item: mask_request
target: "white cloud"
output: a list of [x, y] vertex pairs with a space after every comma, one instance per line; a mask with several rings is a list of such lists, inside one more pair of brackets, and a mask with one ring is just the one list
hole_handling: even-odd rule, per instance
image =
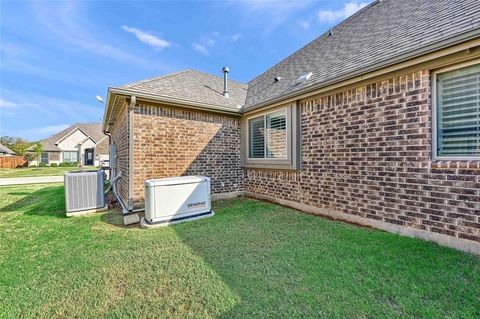
[[205, 37], [203, 38], [202, 38], [201, 42], [205, 44], [206, 45], [210, 46], [214, 46], [216, 42], [217, 41], [209, 37]]
[[88, 20], [86, 11], [82, 3], [78, 2], [36, 2], [32, 7], [37, 18], [51, 39], [63, 47], [71, 46], [72, 45], [93, 53], [120, 61], [135, 64], [149, 64], [151, 67], [151, 62], [144, 60], [138, 56], [120, 48], [118, 44], [115, 44], [114, 38], [108, 34], [102, 34], [92, 21]]
[[4, 109], [9, 108], [16, 108], [20, 106], [20, 104], [14, 102], [1, 99], [0, 100], [0, 108]]
[[303, 28], [304, 29], [309, 29], [310, 27], [310, 22], [306, 20], [301, 20], [299, 21], [298, 22], [299, 26]]
[[230, 39], [231, 42], [235, 42], [239, 40], [241, 37], [242, 39], [242, 34], [238, 33], [233, 35], [232, 35]]
[[318, 13], [318, 17], [320, 22], [331, 23], [335, 22], [339, 20], [344, 19], [348, 17], [367, 5], [368, 5], [368, 2], [362, 2], [352, 1], [345, 4], [343, 8], [338, 10], [320, 10]]
[[125, 31], [134, 34], [137, 38], [140, 41], [157, 49], [161, 49], [171, 47], [172, 43], [166, 40], [160, 38], [147, 32], [133, 27], [129, 27], [123, 24], [122, 29]]
[[29, 136], [44, 136], [46, 137], [59, 132], [65, 129], [71, 125], [65, 124], [58, 124], [60, 125], [55, 125], [42, 127], [27, 129], [24, 130], [24, 134], [22, 135]]
[[295, 16], [309, 8], [317, 1], [313, 0], [304, 0], [300, 1], [296, 0], [231, 0], [226, 2], [233, 7], [237, 12], [242, 15], [244, 22], [249, 24], [256, 23], [262, 23], [263, 35], [267, 36], [278, 27]]
[[[98, 103], [93, 95], [91, 99], [92, 103], [87, 104], [75, 101], [75, 100], [42, 95], [4, 89], [2, 93], [3, 96], [0, 104], [7, 106], [11, 106], [10, 110], [15, 111], [16, 116], [20, 117], [35, 114], [42, 114], [44, 119], [55, 121], [67, 118], [75, 121], [100, 120], [103, 113], [103, 105]], [[29, 110], [29, 114], [23, 114], [25, 110]]]
[[[100, 122], [102, 118], [104, 106], [96, 101], [94, 96], [91, 97], [91, 102], [82, 103], [70, 98], [62, 98], [27, 92], [3, 89], [1, 99], [2, 108], [0, 108], [0, 135], [18, 136], [30, 140], [37, 140], [47, 137], [53, 131], [60, 129], [58, 125], [68, 125], [65, 123], [86, 122]], [[10, 108], [3, 108], [8, 105]]]
[[203, 45], [200, 44], [196, 42], [195, 42], [193, 43], [192, 44], [192, 48], [196, 51], [200, 53], [205, 55], [209, 55], [208, 49]]

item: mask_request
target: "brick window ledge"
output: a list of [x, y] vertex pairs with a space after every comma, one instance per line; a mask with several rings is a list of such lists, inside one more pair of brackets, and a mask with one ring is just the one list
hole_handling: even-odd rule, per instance
[[447, 168], [454, 169], [480, 169], [480, 161], [476, 160], [464, 160], [466, 161], [454, 160], [450, 161], [446, 160], [436, 160], [431, 162], [431, 168], [434, 169], [449, 169]]

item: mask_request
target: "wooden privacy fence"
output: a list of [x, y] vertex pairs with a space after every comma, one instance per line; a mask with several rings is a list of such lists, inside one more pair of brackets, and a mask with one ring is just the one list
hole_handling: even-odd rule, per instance
[[0, 156], [0, 168], [13, 168], [24, 167], [28, 166], [28, 161], [22, 156]]

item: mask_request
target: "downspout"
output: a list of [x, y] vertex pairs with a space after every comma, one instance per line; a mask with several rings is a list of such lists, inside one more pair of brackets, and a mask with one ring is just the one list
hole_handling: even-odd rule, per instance
[[[134, 224], [139, 222], [138, 212], [145, 210], [143, 209], [133, 209], [133, 149], [134, 151], [133, 144], [134, 110], [136, 103], [136, 96], [132, 95], [127, 109], [128, 131], [128, 151], [129, 149], [128, 158], [128, 200], [126, 205], [124, 202], [118, 191], [117, 185], [119, 180], [123, 177], [121, 171], [117, 173], [117, 168], [110, 168], [112, 176], [110, 177], [112, 189], [118, 201], [122, 208], [122, 213], [124, 221], [124, 225]], [[109, 138], [109, 144], [111, 147], [112, 139], [111, 134], [104, 131], [104, 132]]]
[[144, 208], [134, 209], [133, 190], [134, 182], [133, 178], [134, 162], [134, 141], [133, 137], [134, 137], [133, 131], [134, 127], [134, 111], [136, 103], [136, 96], [132, 94], [128, 108], [129, 132], [129, 155], [128, 170], [129, 174], [128, 179], [128, 208], [126, 212], [124, 210], [124, 215], [128, 215], [133, 214], [144, 211]]
[[[109, 156], [111, 155], [110, 148], [112, 144], [111, 134], [109, 132], [103, 131], [104, 134], [108, 136], [108, 141], [109, 148], [108, 150]], [[111, 166], [111, 160], [109, 157], [110, 163], [108, 169], [110, 173], [109, 176], [108, 180], [110, 180], [110, 181], [115, 177], [114, 175], [113, 168]]]
[[129, 127], [128, 134], [129, 141], [128, 142], [129, 147], [128, 166], [128, 204], [127, 202], [129, 212], [133, 211], [134, 202], [133, 199], [133, 180], [134, 158], [133, 132], [134, 128], [134, 110], [136, 103], [136, 96], [132, 94], [128, 108], [128, 123]]

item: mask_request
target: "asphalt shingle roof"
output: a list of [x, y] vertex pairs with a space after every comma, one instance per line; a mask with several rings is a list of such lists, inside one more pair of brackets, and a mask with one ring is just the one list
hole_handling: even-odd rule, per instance
[[247, 92], [247, 85], [229, 79], [228, 84], [229, 98], [223, 97], [223, 78], [194, 70], [188, 69], [180, 72], [144, 80], [118, 87], [121, 89], [127, 89], [161, 97], [173, 98], [198, 103], [229, 108], [237, 110], [244, 106]]
[[57, 133], [46, 139], [40, 141], [43, 147], [43, 151], [62, 151], [54, 144], [78, 128], [94, 140], [95, 144], [99, 142], [106, 137], [102, 130], [102, 123], [77, 123]]
[[[329, 36], [327, 32], [302, 48], [248, 83], [248, 92], [246, 102], [246, 108], [310, 87], [318, 85], [355, 72], [384, 61], [390, 60], [401, 55], [467, 32], [480, 27], [480, 0], [384, 0], [374, 2], [333, 28], [333, 35]], [[312, 72], [311, 79], [301, 84], [294, 84], [301, 75]], [[282, 77], [280, 81], [275, 83], [274, 78], [278, 76]]]
[[[149, 79], [117, 87], [155, 96], [175, 99], [181, 101], [194, 102], [216, 107], [230, 108], [237, 111], [246, 109], [302, 91], [356, 75], [371, 67], [384, 63], [392, 63], [397, 58], [409, 53], [466, 33], [473, 30], [480, 30], [480, 0], [376, 0], [333, 28], [333, 34], [325, 33], [316, 39], [246, 84], [229, 80], [229, 88], [230, 98], [223, 97], [223, 78], [189, 69], [176, 73]], [[311, 77], [305, 82], [297, 83], [297, 79], [311, 71]], [[273, 81], [277, 77], [282, 77], [278, 82]]]
[[9, 154], [15, 154], [12, 150], [2, 144], [0, 144], [0, 153]]

